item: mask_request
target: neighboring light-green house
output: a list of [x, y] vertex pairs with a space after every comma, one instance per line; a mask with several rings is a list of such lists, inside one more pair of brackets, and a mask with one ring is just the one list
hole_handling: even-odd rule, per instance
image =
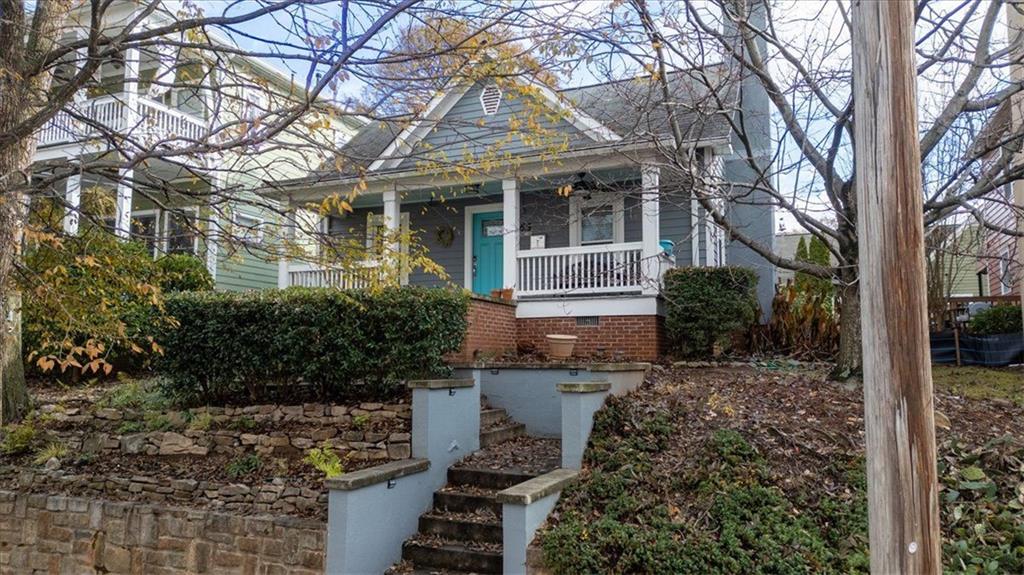
[[[319, 102], [305, 116], [269, 141], [214, 154], [180, 154], [145, 161], [134, 169], [120, 169], [115, 178], [98, 170], [75, 169], [85, 164], [95, 165], [114, 153], [123, 153], [121, 141], [140, 141], [154, 149], [179, 149], [197, 142], [213, 142], [255, 129], [278, 110], [301, 100], [305, 88], [278, 70], [257, 59], [241, 55], [219, 60], [192, 48], [174, 49], [174, 37], [164, 44], [145, 48], [130, 47], [101, 66], [91, 83], [69, 104], [39, 130], [33, 172], [40, 175], [71, 172], [54, 194], [62, 197], [68, 209], [62, 225], [66, 233], [75, 234], [88, 220], [105, 226], [121, 237], [145, 242], [156, 256], [173, 253], [192, 253], [204, 260], [219, 290], [242, 290], [277, 286], [278, 205], [251, 192], [268, 180], [302, 176], [332, 156], [332, 150], [347, 141], [365, 122]], [[105, 11], [104, 29], [116, 31], [136, 14], [136, 2], [119, 1]], [[89, 30], [89, 3], [79, 3], [69, 16], [63, 39], [70, 40]], [[55, 84], [72, 75], [85, 58], [75, 53], [55, 71]], [[164, 26], [173, 15], [155, 10], [143, 26]], [[210, 45], [229, 41], [209, 34]]]

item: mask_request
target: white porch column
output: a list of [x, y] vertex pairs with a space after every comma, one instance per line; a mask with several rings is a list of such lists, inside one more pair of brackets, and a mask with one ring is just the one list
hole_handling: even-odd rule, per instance
[[520, 196], [516, 179], [507, 179], [502, 181], [503, 197], [503, 224], [504, 228], [503, 241], [503, 288], [510, 289], [515, 289], [518, 281], [518, 254], [520, 243]]
[[[400, 199], [397, 190], [383, 192], [383, 217], [384, 225], [391, 239], [395, 239], [400, 232], [401, 224]], [[397, 254], [400, 249], [400, 242], [394, 241], [389, 245], [389, 249], [393, 254]]]
[[[401, 249], [401, 243], [399, 237], [401, 230], [401, 210], [399, 194], [396, 190], [383, 192], [383, 220], [389, 241], [385, 256], [389, 261], [389, 266], [405, 266], [400, 257]], [[399, 285], [405, 284], [406, 275], [400, 268], [392, 268], [398, 275]]]
[[280, 253], [278, 261], [278, 288], [283, 289], [289, 287], [290, 283], [289, 270], [290, 259], [286, 256], [296, 235], [296, 224], [295, 219], [298, 213], [293, 209], [289, 209], [282, 215], [281, 226], [281, 230]]
[[133, 185], [132, 180], [134, 176], [133, 170], [129, 169], [121, 169], [119, 172], [119, 178], [117, 187], [116, 212], [114, 231], [115, 235], [123, 239], [129, 239], [131, 228], [131, 218], [133, 191]]
[[[125, 49], [123, 87], [124, 109], [123, 117], [124, 125], [124, 133], [138, 138], [138, 134], [133, 134], [134, 128], [139, 124], [138, 97], [139, 51], [136, 47]], [[130, 233], [133, 185], [131, 181], [134, 176], [133, 169], [123, 168], [119, 172], [116, 207], [115, 234], [120, 238], [129, 239]], [[122, 159], [128, 162], [129, 156]], [[130, 142], [125, 145], [131, 147]]]
[[207, 224], [208, 228], [205, 240], [206, 250], [206, 266], [212, 278], [216, 281], [217, 261], [219, 252], [218, 241], [220, 220], [217, 211], [211, 211]]
[[215, 170], [212, 159], [207, 159], [204, 166], [213, 172], [210, 180], [212, 188], [208, 198], [209, 212], [205, 241], [206, 252], [205, 256], [206, 266], [212, 278], [216, 281], [216, 276], [219, 251], [218, 243], [220, 232], [220, 217], [223, 204], [219, 201], [225, 187], [224, 182], [224, 174]]
[[81, 192], [81, 174], [75, 174], [68, 177], [66, 181], [65, 201], [67, 205], [63, 223], [64, 232], [69, 235], [74, 235], [78, 233], [80, 216]]
[[641, 198], [642, 208], [642, 246], [641, 251], [644, 294], [656, 295], [660, 290], [661, 250], [659, 245], [660, 237], [660, 195], [659, 182], [660, 170], [658, 166], [653, 164], [643, 164], [641, 168], [642, 182]]

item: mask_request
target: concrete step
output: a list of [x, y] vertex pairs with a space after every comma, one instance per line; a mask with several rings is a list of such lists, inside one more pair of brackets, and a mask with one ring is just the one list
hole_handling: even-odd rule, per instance
[[502, 506], [497, 500], [494, 492], [466, 491], [455, 489], [445, 489], [434, 493], [434, 509], [439, 512], [449, 511], [474, 513], [486, 510], [491, 511], [500, 521], [502, 510]]
[[498, 551], [490, 551], [451, 541], [437, 541], [415, 538], [403, 544], [402, 558], [411, 562], [418, 569], [440, 569], [465, 571], [477, 573], [502, 573], [502, 554]]
[[492, 426], [507, 418], [507, 410], [496, 408], [488, 408], [481, 411], [481, 415], [480, 424], [482, 429]]
[[509, 423], [509, 424], [485, 430], [480, 433], [480, 442], [481, 448], [485, 448], [489, 446], [504, 442], [520, 436], [525, 435], [525, 425], [521, 423]]
[[537, 475], [511, 470], [460, 467], [448, 468], [447, 477], [450, 486], [465, 485], [483, 488], [500, 490], [508, 488], [533, 478]]
[[486, 543], [502, 543], [502, 526], [500, 522], [494, 521], [489, 522], [470, 520], [456, 516], [442, 515], [431, 513], [419, 517], [419, 533], [437, 535], [449, 540], [468, 541]]

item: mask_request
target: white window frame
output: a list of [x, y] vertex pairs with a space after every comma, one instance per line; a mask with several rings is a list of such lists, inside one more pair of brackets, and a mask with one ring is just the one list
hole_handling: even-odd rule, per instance
[[[265, 219], [236, 210], [232, 215], [232, 223], [235, 228], [234, 232], [237, 240], [246, 245], [261, 245], [264, 239], [264, 229]], [[251, 220], [252, 224], [246, 224], [238, 220], [245, 219]], [[237, 230], [243, 230], [245, 235], [240, 234]]]
[[[139, 216], [154, 216], [153, 242], [153, 246], [151, 250], [151, 256], [156, 258], [160, 253], [162, 238], [161, 233], [162, 217], [161, 210], [153, 208], [153, 209], [140, 210], [132, 211], [130, 219], [132, 223]], [[133, 231], [130, 224], [130, 231]], [[133, 237], [132, 239], [137, 239]]]
[[[366, 237], [365, 243], [367, 248], [371, 250], [374, 246], [376, 233], [377, 228], [384, 225], [384, 215], [371, 212], [367, 214]], [[410, 230], [410, 223], [409, 212], [401, 212], [400, 217], [400, 230], [403, 235], [407, 235]], [[408, 239], [403, 237], [400, 248], [403, 253], [408, 253]]]
[[1013, 280], [1010, 276], [1010, 251], [1008, 248], [1004, 248], [999, 259], [999, 277], [1000, 291], [1001, 295], [1007, 295], [1011, 293]]
[[[384, 213], [368, 212], [366, 222], [366, 245], [368, 253], [373, 254], [376, 232], [377, 229], [384, 224]], [[400, 230], [402, 237], [400, 238], [399, 251], [403, 256], [408, 256], [409, 252], [410, 215], [409, 212], [400, 212]], [[407, 265], [402, 267], [400, 281], [402, 285], [408, 285], [410, 270]], [[376, 254], [372, 257], [375, 257], [380, 254]]]
[[[577, 195], [571, 196], [569, 204], [570, 210], [570, 247], [580, 247], [586, 245], [602, 245], [624, 243], [625, 227], [624, 197], [622, 193], [610, 192], [590, 192], [590, 197], [584, 198]], [[583, 210], [587, 208], [596, 208], [609, 205], [613, 208], [613, 237], [611, 241], [592, 241], [586, 242], [582, 241], [582, 232]]]
[[241, 104], [240, 119], [246, 121], [251, 121], [268, 112], [270, 105], [270, 96], [267, 90], [255, 85], [246, 85], [241, 88]]
[[[197, 225], [199, 218], [199, 210], [195, 207], [188, 207], [170, 210], [161, 210], [160, 219], [160, 227], [162, 235], [158, 243], [161, 247], [161, 251], [163, 255], [169, 255], [170, 234], [169, 229], [170, 220], [173, 215], [181, 215], [190, 214], [194, 221], [193, 225]], [[199, 257], [200, 233], [194, 233], [192, 255]]]

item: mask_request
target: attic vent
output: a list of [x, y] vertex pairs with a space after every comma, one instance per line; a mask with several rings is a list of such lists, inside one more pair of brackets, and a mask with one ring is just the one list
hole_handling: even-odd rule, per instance
[[502, 93], [499, 87], [495, 84], [489, 84], [481, 91], [480, 100], [485, 115], [492, 115], [497, 112], [502, 98]]

